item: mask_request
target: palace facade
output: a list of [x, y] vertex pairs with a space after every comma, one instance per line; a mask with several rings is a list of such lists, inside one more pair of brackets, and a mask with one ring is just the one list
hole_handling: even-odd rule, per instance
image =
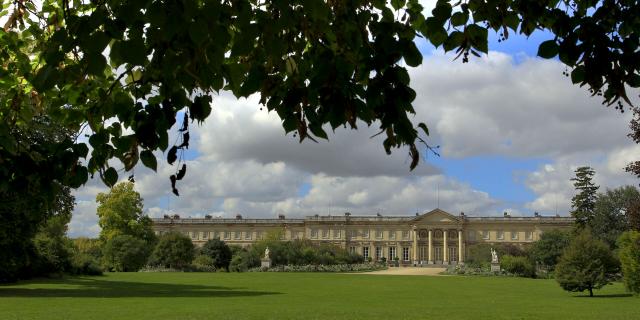
[[532, 217], [511, 217], [507, 213], [499, 217], [484, 217], [468, 216], [463, 213], [455, 216], [438, 208], [429, 212], [412, 216], [353, 216], [346, 212], [343, 216], [312, 216], [296, 219], [287, 218], [281, 215], [276, 219], [246, 219], [239, 215], [235, 219], [223, 218], [182, 218], [176, 215], [153, 219], [153, 228], [157, 235], [171, 231], [181, 232], [189, 236], [196, 245], [201, 245], [210, 239], [218, 238], [230, 245], [248, 246], [262, 239], [268, 234], [278, 234], [282, 240], [308, 239], [314, 242], [335, 244], [374, 260], [385, 258], [393, 261], [397, 256], [403, 264], [455, 264], [464, 262], [468, 246], [477, 243], [510, 243], [520, 245], [531, 243], [539, 239], [541, 234], [549, 230], [570, 228], [573, 224], [573, 217], [543, 216], [536, 214]]

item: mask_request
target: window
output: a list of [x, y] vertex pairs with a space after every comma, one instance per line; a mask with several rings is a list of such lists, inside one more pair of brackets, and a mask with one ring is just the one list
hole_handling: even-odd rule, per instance
[[483, 240], [489, 240], [490, 238], [490, 232], [485, 230], [486, 231], [482, 231], [482, 236]]
[[251, 231], [247, 231], [246, 233], [245, 231], [245, 240], [251, 240], [252, 238], [252, 233]]
[[333, 233], [335, 239], [340, 239], [341, 235], [341, 230], [334, 230]]
[[500, 240], [504, 240], [504, 232], [505, 231], [499, 230], [497, 232], [497, 239]]
[[241, 238], [241, 233], [240, 231], [236, 231], [235, 233], [234, 231], [234, 239], [236, 240], [240, 240]]
[[369, 231], [370, 230], [366, 229], [362, 231], [362, 237], [365, 238], [369, 238]]
[[228, 239], [227, 240], [231, 238], [231, 232], [229, 231], [225, 231], [224, 235], [224, 239]]
[[353, 239], [357, 237], [357, 231], [355, 230], [349, 230], [348, 233], [349, 238], [352, 239]]
[[323, 229], [322, 232], [322, 238], [325, 239], [329, 237], [329, 230], [325, 229]]
[[190, 232], [190, 237], [193, 239], [197, 239], [197, 232]]
[[525, 235], [526, 240], [533, 240], [533, 232], [531, 231], [527, 231], [526, 230]]
[[220, 236], [217, 232], [213, 231], [211, 232], [210, 233], [210, 238], [213, 239], [218, 238], [218, 240]]
[[389, 260], [394, 260], [396, 256], [396, 247], [389, 247]]
[[256, 239], [261, 240], [263, 237], [263, 232], [261, 231], [257, 231], [256, 234]]
[[381, 230], [376, 230], [376, 238], [378, 239], [382, 239], [383, 237], [383, 231]]
[[396, 239], [396, 231], [389, 231], [389, 239], [394, 240]]
[[469, 230], [468, 233], [468, 240], [473, 241], [477, 240], [476, 239], [476, 231], [474, 230]]
[[311, 237], [312, 239], [316, 239], [318, 237], [318, 233], [317, 229], [311, 229]]
[[518, 240], [518, 238], [519, 236], [517, 231], [511, 231], [511, 240]]
[[355, 246], [351, 246], [350, 248], [349, 246], [349, 250], [350, 254], [355, 254], [356, 252], [356, 248]]
[[409, 261], [409, 248], [407, 247], [403, 247], [403, 260], [405, 261]]
[[382, 247], [375, 247], [375, 258], [376, 260], [380, 260], [382, 257]]
[[206, 240], [207, 239], [208, 239], [209, 232], [204, 232], [200, 233], [203, 235], [201, 235], [202, 239]]
[[405, 231], [407, 230], [403, 231], [402, 230], [402, 235], [403, 239], [409, 239], [409, 235], [410, 235], [409, 231]]
[[363, 251], [362, 251], [364, 259], [367, 260], [369, 257], [369, 247], [363, 247]]

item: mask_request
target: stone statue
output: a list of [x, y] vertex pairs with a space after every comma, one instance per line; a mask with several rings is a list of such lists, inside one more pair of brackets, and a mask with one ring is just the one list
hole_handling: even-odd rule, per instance
[[266, 260], [270, 259], [270, 251], [268, 247], [265, 250], [264, 255], [264, 259]]
[[491, 249], [492, 261], [490, 262], [494, 263], [498, 263], [498, 258], [497, 253], [492, 247]]

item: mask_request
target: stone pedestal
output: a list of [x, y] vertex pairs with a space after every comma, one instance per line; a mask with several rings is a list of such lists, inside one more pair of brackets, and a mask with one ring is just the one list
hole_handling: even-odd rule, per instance
[[491, 272], [499, 272], [501, 271], [500, 264], [496, 262], [492, 262], [491, 265]]
[[270, 268], [271, 266], [271, 261], [272, 263], [271, 259], [261, 259], [261, 267], [264, 268]]

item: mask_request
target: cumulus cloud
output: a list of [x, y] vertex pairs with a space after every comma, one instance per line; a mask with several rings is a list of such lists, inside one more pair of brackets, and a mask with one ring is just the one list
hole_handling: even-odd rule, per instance
[[[224, 94], [214, 97], [213, 113], [202, 126], [192, 125], [192, 145], [195, 151], [187, 162], [187, 176], [179, 184], [180, 198], [171, 194], [168, 176], [177, 170], [160, 160], [157, 174], [145, 168], [136, 168], [136, 187], [145, 200], [146, 214], [156, 217], [176, 213], [186, 216], [232, 216], [239, 213], [247, 217], [275, 217], [279, 214], [299, 217], [316, 214], [362, 214], [407, 215], [430, 210], [438, 206], [453, 213], [464, 212], [471, 215], [501, 215], [502, 210], [521, 216], [531, 211], [554, 212], [557, 204], [559, 213], [567, 213], [573, 190], [570, 180], [577, 165], [593, 165], [597, 172], [596, 182], [604, 187], [638, 183], [621, 169], [627, 162], [638, 158], [640, 151], [626, 136], [629, 116], [602, 107], [598, 98], [591, 98], [584, 89], [573, 86], [561, 73], [565, 69], [559, 62], [527, 58], [516, 64], [511, 56], [497, 52], [465, 64], [452, 60], [451, 56], [437, 52], [426, 58], [422, 67], [411, 70], [413, 87], [417, 92], [415, 123], [425, 121], [432, 131], [430, 143], [442, 145], [443, 160], [487, 155], [521, 159], [534, 158], [548, 160], [533, 172], [520, 172], [522, 183], [533, 191], [536, 197], [524, 204], [507, 203], [482, 190], [474, 189], [469, 183], [446, 176], [442, 169], [424, 160], [414, 172], [409, 172], [407, 150], [397, 150], [389, 157], [383, 152], [382, 137], [370, 138], [378, 128], [362, 126], [358, 131], [341, 128], [330, 134], [329, 141], [299, 143], [292, 135], [285, 136], [279, 117], [260, 108], [257, 97], [239, 100]], [[106, 190], [98, 180], [75, 192], [79, 202], [70, 228], [72, 235], [95, 235], [98, 231], [95, 214], [95, 194]]]

